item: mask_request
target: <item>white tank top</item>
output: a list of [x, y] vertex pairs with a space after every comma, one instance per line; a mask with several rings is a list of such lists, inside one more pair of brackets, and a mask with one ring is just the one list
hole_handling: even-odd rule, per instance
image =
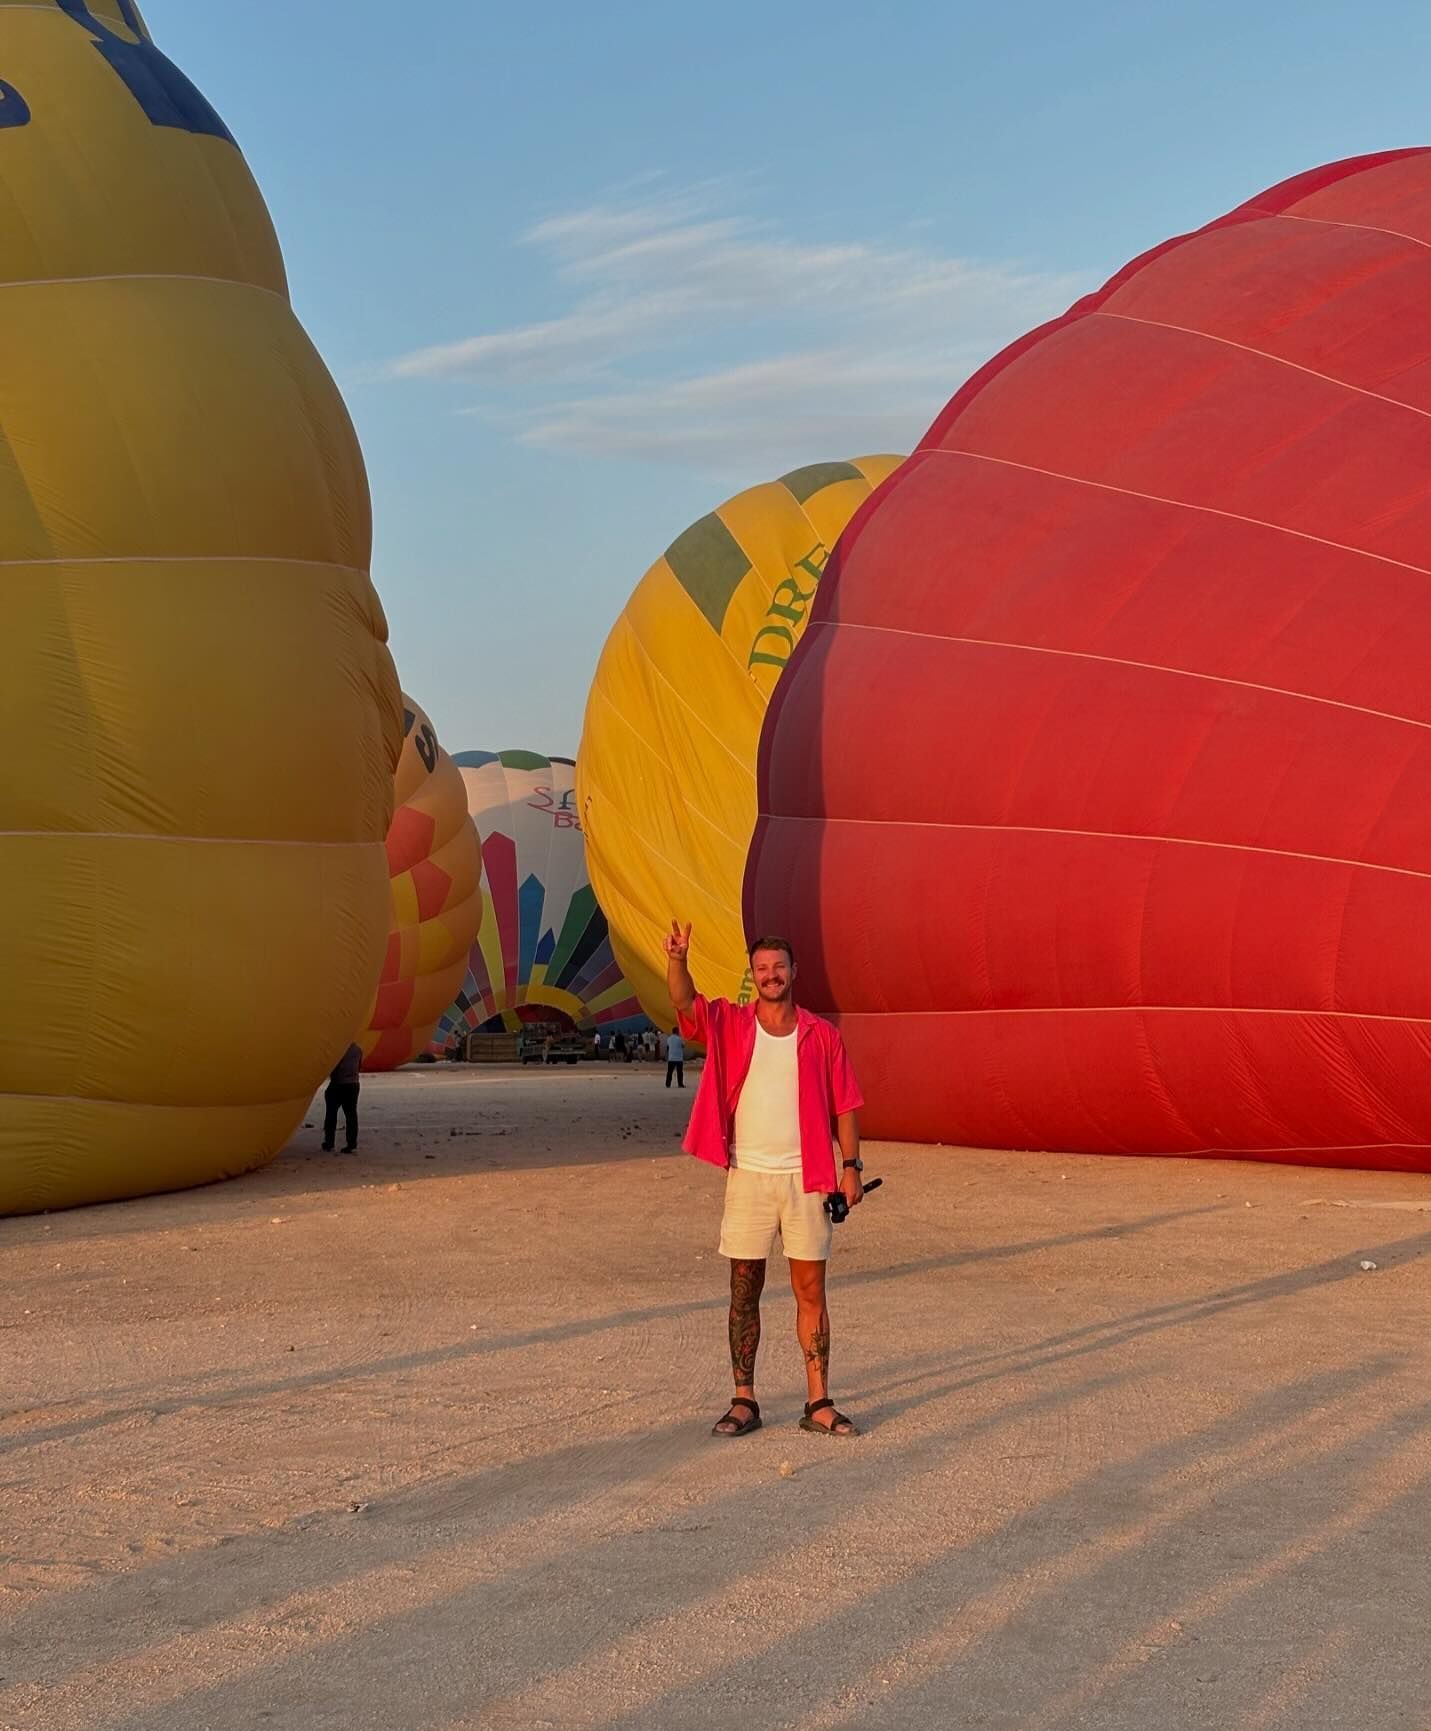
[[741, 1170], [781, 1174], [801, 1171], [798, 1075], [798, 1030], [786, 1036], [771, 1035], [757, 1021], [755, 1045], [751, 1065], [736, 1106], [733, 1163]]

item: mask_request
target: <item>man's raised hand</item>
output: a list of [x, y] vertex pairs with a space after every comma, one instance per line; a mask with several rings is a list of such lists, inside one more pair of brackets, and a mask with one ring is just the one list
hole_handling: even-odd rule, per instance
[[671, 933], [664, 938], [664, 951], [668, 958], [684, 961], [688, 958], [692, 928], [689, 922], [682, 928], [678, 921], [672, 919]]
[[672, 1004], [679, 1016], [684, 1017], [692, 1012], [697, 996], [687, 961], [691, 936], [691, 924], [683, 926], [673, 918], [670, 933], [665, 936], [663, 946], [667, 960], [667, 988]]

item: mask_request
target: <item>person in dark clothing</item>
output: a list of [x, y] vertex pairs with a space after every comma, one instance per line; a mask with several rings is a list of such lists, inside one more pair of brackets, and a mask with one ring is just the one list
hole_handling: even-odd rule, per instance
[[613, 1046], [614, 1055], [619, 1059], [626, 1062], [630, 1062], [630, 1058], [625, 1033], [619, 1030], [614, 1037]]
[[684, 1088], [684, 1041], [678, 1028], [673, 1028], [666, 1044], [667, 1064], [665, 1086], [669, 1089], [674, 1075], [679, 1088]]
[[354, 1041], [333, 1068], [324, 1095], [325, 1113], [322, 1151], [333, 1151], [339, 1110], [343, 1113], [345, 1128], [345, 1144], [342, 1152], [349, 1153], [356, 1151], [358, 1135], [358, 1104], [360, 1089], [361, 1046]]

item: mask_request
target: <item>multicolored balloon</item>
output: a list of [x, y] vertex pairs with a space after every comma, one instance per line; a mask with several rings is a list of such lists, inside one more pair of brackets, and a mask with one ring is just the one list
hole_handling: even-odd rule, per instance
[[484, 906], [480, 931], [469, 955], [467, 974], [456, 1000], [438, 1026], [430, 1050], [445, 1052], [454, 1038], [470, 1031], [517, 1031], [525, 1021], [564, 1020], [583, 1030], [640, 1020], [640, 1006], [613, 955], [605, 919], [588, 878], [583, 830], [577, 816], [573, 760], [513, 750], [455, 754], [481, 847]]
[[386, 844], [391, 883], [391, 924], [382, 977], [361, 1043], [366, 1071], [387, 1070], [408, 1062], [428, 1046], [436, 1024], [460, 988], [481, 922], [480, 854], [461, 773], [441, 745], [429, 717], [404, 694], [404, 745], [395, 780], [395, 809]]
[[285, 1142], [370, 1002], [388, 923], [384, 851], [402, 717], [382, 612], [369, 580], [370, 512], [361, 453], [337, 389], [292, 312], [273, 226], [244, 160], [214, 109], [150, 41], [132, 0], [34, 0], [0, 7], [0, 271], [6, 313], [0, 329], [0, 559], [6, 570], [5, 632], [0, 641], [0, 722], [10, 742], [0, 797], [0, 1214], [61, 1207], [202, 1183], [262, 1164]]
[[1200, 231], [1146, 253], [1064, 316], [1014, 344], [960, 389], [903, 470], [852, 525], [820, 590], [815, 618], [770, 710], [761, 750], [761, 818], [746, 887], [752, 923], [791, 932], [811, 1007], [837, 1011], [881, 1135], [1016, 1148], [1242, 1156], [1316, 1164], [1431, 1169], [1431, 156], [1417, 149], [1335, 163], [1283, 183]]
[[772, 692], [801, 636], [831, 550], [852, 514], [903, 459], [878, 456], [809, 466], [739, 494], [685, 531], [639, 582], [606, 643], [589, 697], [578, 761], [578, 794], [593, 884], [611, 924], [612, 947], [649, 1017], [669, 1023], [672, 1016], [661, 960], [661, 942], [677, 912], [693, 922], [692, 967], [704, 991], [742, 1001], [751, 996], [739, 895], [756, 814], [755, 763], [761, 723]]

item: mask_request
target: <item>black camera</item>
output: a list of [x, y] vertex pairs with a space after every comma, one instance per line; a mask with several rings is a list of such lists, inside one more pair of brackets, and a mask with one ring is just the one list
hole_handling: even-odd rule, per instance
[[[826, 1196], [824, 1207], [832, 1223], [836, 1225], [842, 1223], [849, 1215], [849, 1204], [842, 1191], [836, 1191]], [[882, 1178], [873, 1178], [864, 1183], [863, 1191], [867, 1195], [882, 1184]]]

